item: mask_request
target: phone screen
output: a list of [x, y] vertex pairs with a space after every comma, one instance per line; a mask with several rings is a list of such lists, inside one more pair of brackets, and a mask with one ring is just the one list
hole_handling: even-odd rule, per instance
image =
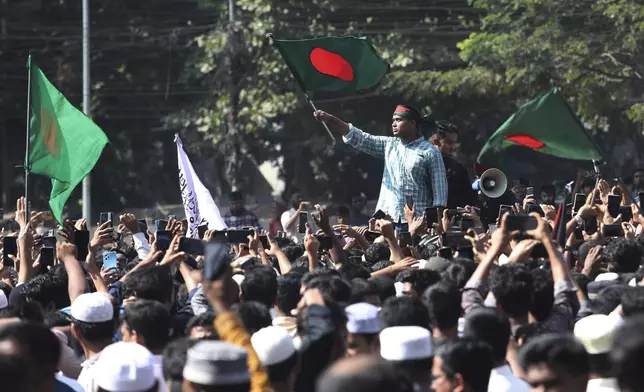
[[378, 210], [374, 213], [373, 218], [377, 219], [381, 219], [385, 218], [386, 214], [381, 210]]
[[99, 225], [101, 225], [105, 223], [106, 222], [110, 222], [110, 227], [113, 227], [113, 213], [111, 212], [101, 212], [99, 218]]
[[117, 268], [118, 264], [117, 259], [116, 252], [111, 251], [109, 252], [105, 252], [103, 255], [103, 265], [102, 270], [106, 270], [110, 268]]
[[232, 243], [248, 243], [249, 241], [248, 236], [252, 235], [254, 233], [250, 230], [230, 230], [226, 232], [226, 236], [229, 242]]
[[197, 229], [198, 233], [198, 237], [201, 239], [203, 239], [208, 229], [208, 226], [206, 225], [199, 225]]
[[228, 263], [228, 247], [225, 243], [219, 242], [212, 242], [207, 244], [205, 251], [204, 276], [207, 281], [214, 281], [221, 277], [226, 270]]
[[443, 235], [443, 240], [442, 244], [444, 247], [448, 247], [452, 249], [456, 249], [460, 247], [472, 245], [465, 237], [465, 234], [462, 232], [448, 232]]
[[333, 244], [332, 237], [326, 236], [319, 236], [315, 237], [317, 238], [320, 244], [320, 249], [323, 250], [328, 250], [332, 248]]
[[42, 237], [41, 242], [42, 246], [53, 248], [57, 247], [56, 246], [56, 238], [55, 236], [47, 235], [49, 236]]
[[162, 230], [160, 230], [156, 232], [156, 243], [157, 249], [161, 251], [165, 251], [169, 249], [170, 244], [172, 235], [170, 231]]
[[598, 224], [597, 219], [594, 215], [589, 218], [584, 220], [584, 228], [583, 230], [589, 235], [595, 234], [597, 232], [598, 228]]
[[79, 231], [75, 231], [74, 240], [77, 250], [78, 260], [85, 260], [87, 256], [88, 252], [89, 241], [90, 241], [89, 231], [83, 230], [85, 231]]
[[621, 217], [622, 222], [629, 222], [633, 217], [631, 206], [630, 205], [628, 206], [620, 206], [619, 209], [619, 213]]
[[475, 226], [473, 219], [469, 218], [462, 218], [461, 221], [460, 227], [462, 232], [467, 232], [470, 228], [474, 228]]
[[538, 223], [536, 218], [532, 216], [520, 215], [509, 215], [506, 219], [506, 228], [509, 232], [517, 230], [524, 232], [530, 230], [536, 229]]
[[499, 212], [498, 217], [499, 221], [506, 213], [512, 213], [512, 206], [508, 205], [501, 205], [499, 208]]
[[435, 207], [425, 208], [424, 216], [427, 229], [428, 228], [432, 228], [432, 225], [439, 222], [438, 212], [438, 208]]
[[585, 194], [581, 193], [576, 193], [574, 199], [573, 210], [575, 213], [579, 211], [583, 205], [585, 205], [587, 197]]
[[541, 207], [542, 206], [540, 206], [536, 204], [529, 204], [528, 207], [527, 212], [530, 213], [536, 212], [537, 213], [542, 216], [544, 216], [545, 215]]
[[460, 246], [462, 247], [458, 247], [457, 252], [458, 250], [459, 257], [464, 257], [469, 259], [472, 260], [474, 259], [474, 255], [473, 248], [472, 246]]
[[640, 211], [640, 215], [644, 214], [644, 192], [640, 192], [639, 194], [638, 192], [639, 207]]
[[306, 224], [308, 220], [308, 213], [306, 212], [300, 212], [299, 215], [298, 229], [298, 233], [306, 233]]
[[411, 195], [407, 195], [405, 196], [406, 200], [406, 203], [408, 208], [411, 210], [414, 204], [413, 197]]
[[453, 252], [452, 248], [448, 247], [442, 247], [437, 251], [437, 255], [440, 257], [450, 260], [453, 258]]
[[621, 225], [617, 224], [611, 224], [609, 225], [604, 225], [603, 228], [603, 235], [606, 237], [623, 237], [624, 235], [623, 229], [622, 229]]
[[156, 231], [162, 231], [166, 230], [166, 229], [168, 222], [167, 220], [156, 220], [155, 223], [155, 227]]
[[619, 215], [619, 208], [621, 200], [621, 197], [616, 195], [609, 195], [608, 197], [607, 210], [612, 217], [615, 218]]
[[381, 233], [376, 231], [367, 231], [364, 236], [367, 241], [372, 242], [376, 240], [377, 238], [381, 236]]
[[46, 247], [42, 247], [40, 251], [40, 264], [41, 268], [45, 268], [48, 266], [53, 266], [54, 262], [54, 248]]
[[526, 190], [526, 197], [529, 198], [533, 198], [534, 196], [534, 187], [527, 187]]
[[404, 247], [411, 246], [412, 244], [412, 238], [410, 233], [408, 232], [400, 232], [398, 235], [398, 239], [399, 245], [400, 247]]
[[13, 259], [10, 258], [9, 255], [17, 256], [18, 251], [17, 246], [17, 237], [3, 237], [3, 262], [4, 266], [13, 266], [14, 264]]
[[136, 222], [138, 222], [139, 230], [143, 233], [147, 233], [148, 231], [147, 219], [140, 219]]
[[269, 249], [270, 247], [270, 243], [269, 243], [267, 235], [259, 235], [258, 238], [264, 249]]
[[195, 255], [199, 256], [204, 254], [205, 248], [204, 242], [198, 239], [194, 239], [190, 238], [182, 237], [179, 243], [179, 251], [191, 255]]

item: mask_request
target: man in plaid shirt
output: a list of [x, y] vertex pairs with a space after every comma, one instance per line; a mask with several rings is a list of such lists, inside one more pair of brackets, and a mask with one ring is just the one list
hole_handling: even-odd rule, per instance
[[333, 129], [342, 134], [344, 142], [368, 154], [386, 160], [380, 194], [376, 209], [381, 210], [392, 218], [394, 222], [404, 222], [404, 208], [407, 196], [411, 196], [416, 210], [421, 213], [428, 207], [445, 207], [447, 203], [447, 187], [446, 172], [441, 154], [434, 145], [424, 140], [419, 131], [421, 122], [425, 121], [416, 108], [406, 105], [398, 105], [393, 113], [392, 130], [394, 137], [371, 135], [323, 111], [313, 113], [317, 120], [325, 122]]
[[239, 229], [245, 227], [259, 227], [259, 221], [256, 215], [245, 208], [244, 201], [242, 193], [238, 191], [233, 191], [230, 196], [230, 211], [223, 216], [224, 221], [229, 229]]

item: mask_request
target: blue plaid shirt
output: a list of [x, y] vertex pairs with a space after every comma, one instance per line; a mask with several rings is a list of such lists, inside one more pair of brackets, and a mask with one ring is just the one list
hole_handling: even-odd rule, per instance
[[238, 215], [234, 215], [229, 212], [223, 216], [223, 219], [229, 229], [240, 229], [244, 227], [259, 227], [259, 221], [256, 215], [248, 210], [244, 210], [242, 214]]
[[404, 206], [406, 202], [406, 195], [412, 196], [417, 212], [423, 213], [425, 208], [432, 207], [445, 207], [447, 203], [447, 185], [446, 172], [441, 154], [434, 145], [426, 141], [422, 137], [404, 145], [398, 137], [376, 136], [364, 132], [349, 123], [349, 131], [343, 138], [344, 142], [363, 152], [378, 158], [383, 158], [385, 162], [382, 184], [376, 210], [381, 210], [397, 222], [404, 221]]

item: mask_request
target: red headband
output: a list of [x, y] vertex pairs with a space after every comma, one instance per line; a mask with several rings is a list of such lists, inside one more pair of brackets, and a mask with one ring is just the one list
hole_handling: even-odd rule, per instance
[[398, 113], [407, 112], [411, 111], [409, 109], [401, 105], [398, 105], [395, 110], [394, 113], [394, 114]]

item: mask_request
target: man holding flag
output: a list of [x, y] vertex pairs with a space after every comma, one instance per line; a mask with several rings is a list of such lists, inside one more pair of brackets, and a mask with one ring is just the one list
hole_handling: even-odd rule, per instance
[[441, 154], [434, 145], [424, 140], [420, 132], [420, 124], [426, 121], [415, 107], [407, 105], [398, 105], [393, 113], [392, 124], [393, 137], [371, 135], [332, 115], [322, 111], [317, 111], [313, 114], [317, 120], [327, 123], [329, 127], [342, 135], [344, 142], [365, 153], [386, 160], [380, 194], [376, 210], [381, 210], [396, 222], [404, 222], [404, 208], [410, 196], [417, 212], [430, 207], [445, 207], [447, 203], [447, 182], [445, 168]]

